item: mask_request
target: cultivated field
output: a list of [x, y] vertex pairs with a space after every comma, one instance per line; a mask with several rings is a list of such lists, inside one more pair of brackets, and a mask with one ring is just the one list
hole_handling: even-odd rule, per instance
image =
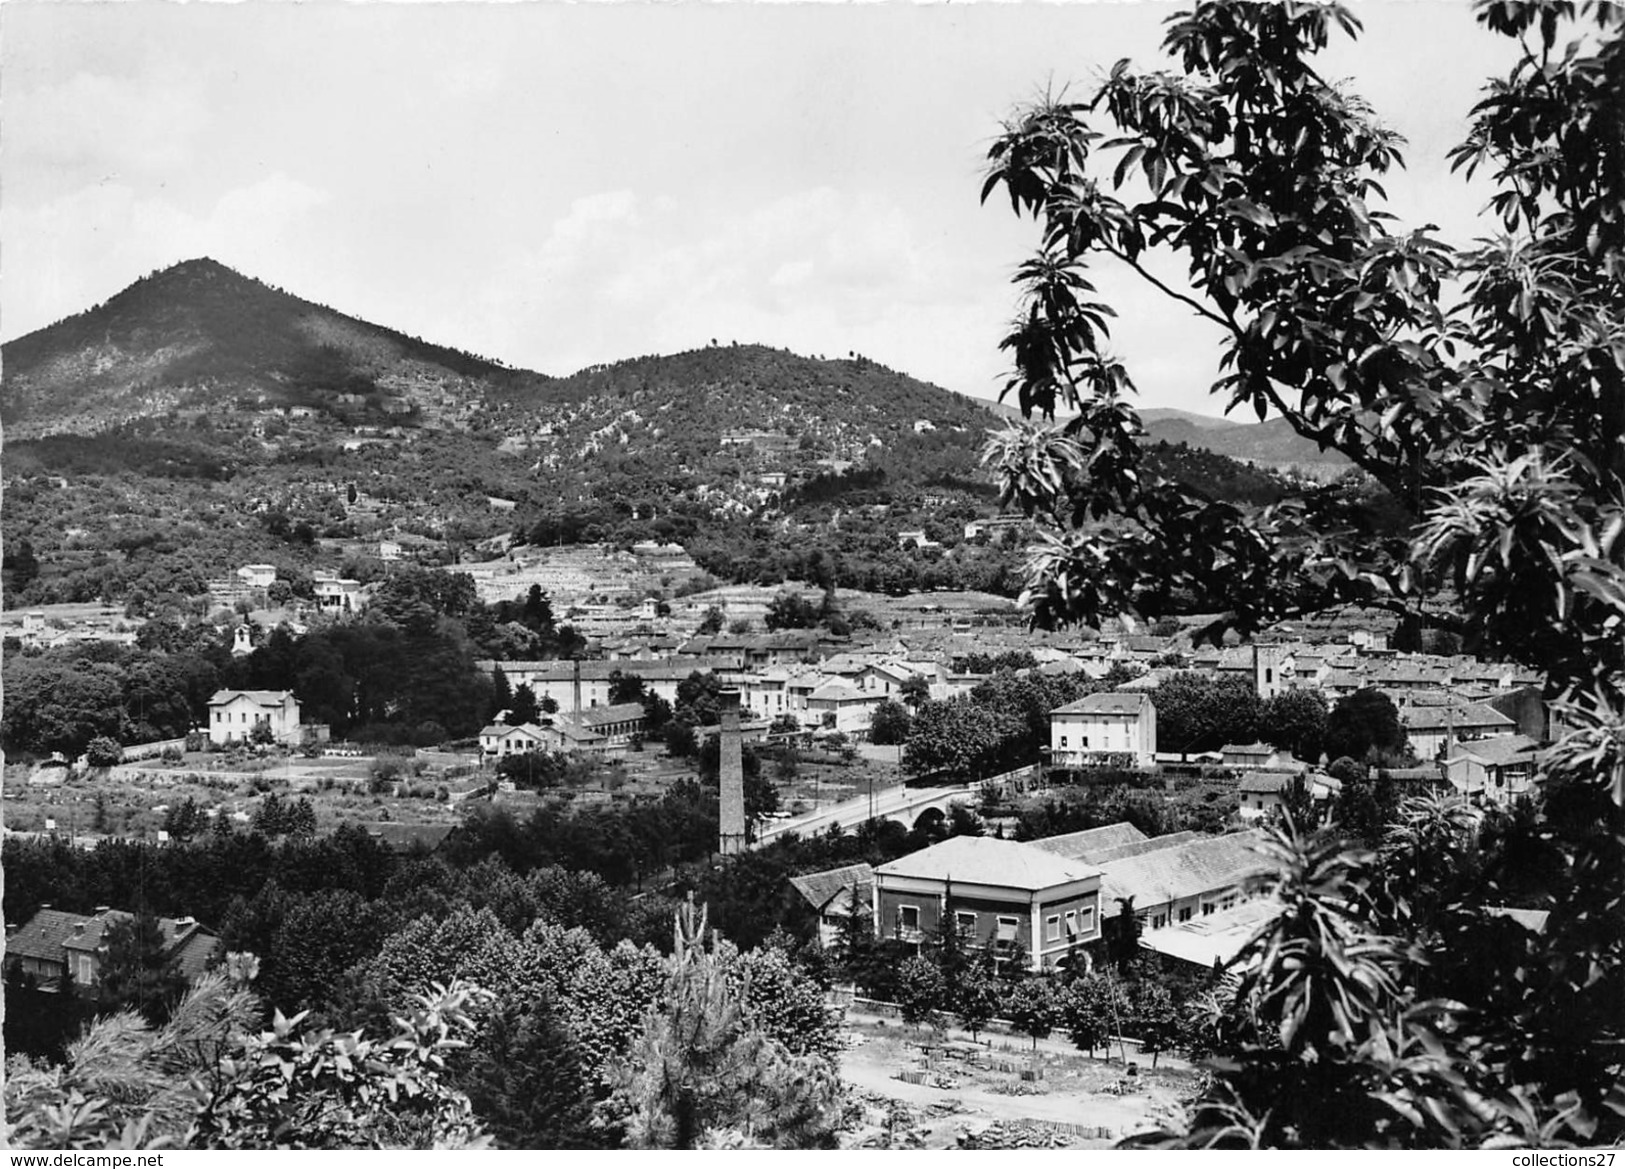
[[1107, 1147], [1126, 1136], [1178, 1125], [1184, 1100], [1195, 1092], [1198, 1077], [1189, 1067], [1165, 1057], [1155, 1071], [1128, 1046], [1128, 1056], [1138, 1064], [1132, 1077], [1114, 1046], [1111, 1058], [1080, 1053], [1062, 1037], [1040, 1041], [1036, 1049], [1023, 1037], [984, 1033], [978, 1042], [962, 1031], [939, 1033], [869, 1016], [848, 1015], [848, 1047], [841, 1057], [842, 1076], [863, 1109], [863, 1119], [843, 1142], [849, 1147]]

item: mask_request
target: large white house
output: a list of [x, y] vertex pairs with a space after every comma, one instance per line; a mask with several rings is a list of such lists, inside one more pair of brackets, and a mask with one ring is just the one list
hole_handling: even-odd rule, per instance
[[318, 607], [324, 612], [355, 613], [363, 607], [362, 584], [358, 581], [326, 573], [316, 573], [313, 578], [313, 588]]
[[266, 589], [277, 579], [277, 571], [276, 566], [268, 564], [250, 564], [237, 568], [237, 576], [250, 589]]
[[269, 726], [274, 741], [285, 744], [298, 742], [301, 721], [299, 702], [290, 691], [220, 690], [209, 701], [208, 731], [211, 743], [249, 742], [257, 725], [264, 724]]
[[1137, 767], [1151, 767], [1155, 764], [1156, 741], [1156, 712], [1152, 699], [1143, 692], [1114, 692], [1094, 693], [1051, 712], [1050, 763], [1056, 767], [1077, 767], [1101, 763], [1114, 757], [1129, 756]]

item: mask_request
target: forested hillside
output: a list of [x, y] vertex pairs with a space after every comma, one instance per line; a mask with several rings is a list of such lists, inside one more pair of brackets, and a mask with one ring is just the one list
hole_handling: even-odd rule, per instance
[[[433, 565], [482, 558], [479, 542], [498, 536], [536, 544], [678, 542], [711, 574], [734, 581], [817, 580], [893, 593], [935, 587], [1017, 592], [1023, 530], [973, 537], [966, 527], [999, 511], [979, 453], [998, 420], [983, 405], [853, 354], [829, 360], [739, 343], [627, 360], [556, 378], [520, 371], [337, 313], [201, 259], [145, 277], [107, 302], [5, 346], [7, 605], [134, 598], [137, 610], [193, 606], [208, 582], [247, 562], [271, 562], [295, 586], [320, 567], [370, 579], [384, 569], [356, 551], [370, 540], [411, 538], [416, 560]], [[1268, 504], [1291, 489], [1282, 479], [1191, 446], [1152, 448], [1147, 466], [1217, 497]]]

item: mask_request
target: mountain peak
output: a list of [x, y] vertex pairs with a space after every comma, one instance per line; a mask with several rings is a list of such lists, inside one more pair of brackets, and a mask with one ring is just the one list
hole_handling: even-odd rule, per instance
[[481, 392], [473, 383], [491, 379], [512, 380], [523, 376], [474, 355], [432, 344], [299, 298], [205, 256], [185, 260], [140, 278], [102, 304], [5, 344], [3, 419], [15, 437], [56, 432], [92, 432], [117, 423], [194, 406], [208, 409], [244, 395], [272, 404], [293, 403], [321, 406], [337, 400], [400, 398], [414, 385], [427, 398], [444, 391], [458, 397]]

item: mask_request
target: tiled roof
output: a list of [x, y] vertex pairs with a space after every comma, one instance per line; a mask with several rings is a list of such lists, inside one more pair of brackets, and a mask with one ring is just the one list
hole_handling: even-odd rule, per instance
[[1534, 753], [1539, 750], [1539, 744], [1527, 736], [1515, 734], [1465, 742], [1455, 744], [1450, 755], [1452, 759], [1464, 755], [1469, 755], [1484, 763], [1499, 766], [1522, 762], [1534, 762]]
[[1221, 747], [1221, 754], [1228, 756], [1234, 755], [1241, 756], [1259, 756], [1266, 757], [1274, 753], [1275, 749], [1266, 743], [1260, 742], [1249, 744], [1227, 744]]
[[1201, 832], [1183, 831], [1176, 833], [1134, 841], [1098, 851], [1091, 851], [1081, 858], [1092, 864], [1103, 865], [1108, 862], [1186, 844], [1192, 841], [1205, 838]]
[[1243, 777], [1238, 784], [1238, 794], [1279, 794], [1288, 791], [1299, 775], [1293, 773], [1288, 773], [1262, 770], [1251, 772]]
[[868, 696], [865, 692], [840, 682], [831, 681], [820, 685], [809, 694], [809, 699], [819, 701], [864, 701]]
[[222, 946], [221, 939], [201, 929], [196, 929], [184, 937], [173, 953], [178, 972], [189, 982], [195, 979], [204, 972], [214, 955]]
[[[693, 672], [705, 672], [713, 668], [713, 664], [703, 659], [688, 660], [680, 662], [633, 660], [595, 660], [580, 661], [582, 681], [606, 681], [615, 673], [651, 680], [684, 680]], [[569, 660], [515, 661], [499, 661], [483, 660], [475, 664], [485, 672], [498, 667], [506, 674], [522, 673], [535, 676], [541, 681], [562, 682], [573, 680], [575, 663]]]
[[[13, 935], [5, 940], [6, 954], [53, 962], [66, 962], [66, 951], [93, 952], [102, 947], [112, 926], [133, 916], [121, 910], [108, 910], [92, 916], [51, 909], [41, 909]], [[166, 950], [172, 950], [189, 979], [201, 971], [220, 940], [189, 919], [159, 917], [158, 922]]]
[[1401, 713], [1407, 728], [1414, 731], [1427, 730], [1445, 730], [1453, 726], [1457, 729], [1490, 727], [1503, 728], [1513, 728], [1517, 724], [1513, 720], [1490, 707], [1479, 703], [1472, 703], [1467, 705], [1413, 707]]
[[210, 706], [227, 704], [240, 697], [246, 697], [258, 705], [276, 707], [280, 707], [289, 699], [293, 697], [290, 691], [250, 690], [228, 690], [224, 689], [214, 693], [209, 702]]
[[1125, 821], [1089, 829], [1040, 839], [1028, 842], [1033, 846], [1064, 857], [1078, 859], [1090, 854], [1144, 841], [1148, 837], [1131, 823]]
[[513, 734], [522, 734], [534, 739], [539, 739], [543, 737], [542, 729], [534, 724], [515, 725], [499, 724], [493, 724], [482, 729], [480, 733], [482, 737], [490, 735], [506, 736]]
[[64, 960], [63, 943], [73, 935], [76, 926], [89, 920], [84, 916], [51, 909], [41, 909], [12, 935], [6, 939], [5, 948], [6, 954], [59, 963]]
[[1102, 917], [1117, 914], [1117, 899], [1132, 897], [1137, 910], [1204, 893], [1222, 890], [1241, 884], [1250, 877], [1266, 871], [1266, 863], [1253, 850], [1261, 838], [1258, 833], [1248, 832], [1206, 838], [1176, 847], [1104, 863], [1101, 890]]
[[634, 702], [608, 705], [586, 709], [581, 712], [581, 722], [589, 728], [616, 722], [630, 721], [644, 718], [646, 714], [643, 704]]
[[955, 836], [938, 844], [879, 867], [876, 871], [877, 877], [894, 876], [1005, 886], [1029, 890], [1040, 890], [1096, 876], [1098, 870], [1079, 861], [1064, 858], [1032, 845], [987, 837]]
[[859, 863], [821, 872], [792, 877], [789, 884], [818, 912], [846, 913], [850, 911], [849, 899], [837, 897], [844, 891], [851, 890], [856, 901], [865, 902], [871, 898], [874, 881], [874, 869], [866, 863]]
[[1050, 714], [1090, 714], [1137, 715], [1150, 700], [1145, 693], [1125, 693], [1113, 691], [1092, 694], [1053, 710]]

